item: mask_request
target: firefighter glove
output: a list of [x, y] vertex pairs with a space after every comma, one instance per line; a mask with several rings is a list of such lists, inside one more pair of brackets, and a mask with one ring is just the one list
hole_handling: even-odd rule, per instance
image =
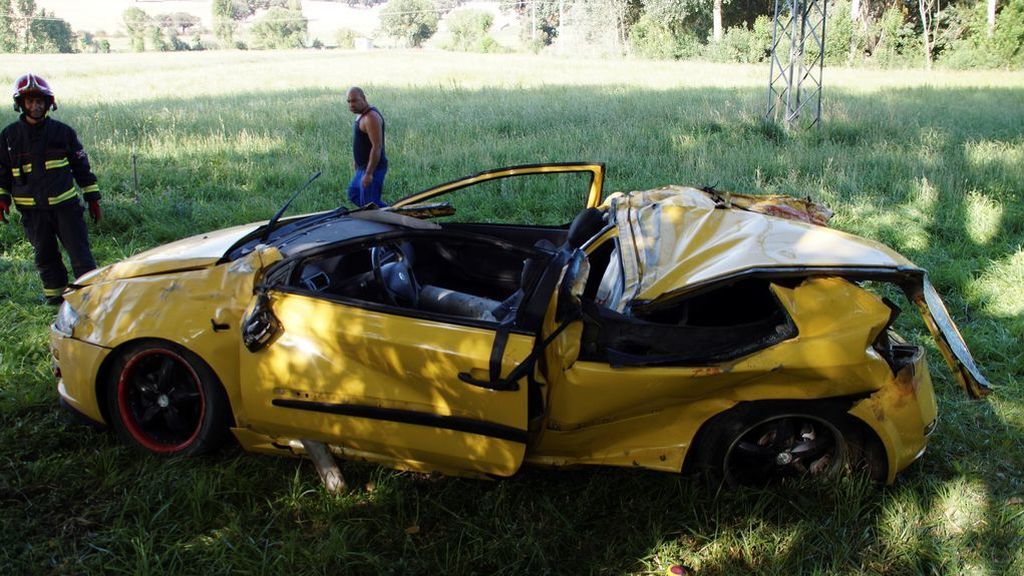
[[5, 217], [9, 214], [10, 208], [10, 204], [5, 200], [0, 199], [0, 222], [8, 223], [7, 217]]
[[88, 203], [88, 211], [94, 223], [98, 223], [102, 217], [102, 211], [98, 200], [89, 200]]

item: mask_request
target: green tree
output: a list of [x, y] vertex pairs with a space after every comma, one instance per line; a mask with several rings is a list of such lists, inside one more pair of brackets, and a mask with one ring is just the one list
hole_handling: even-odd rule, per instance
[[1024, 64], [1024, 0], [1010, 0], [1002, 9], [996, 18], [991, 36], [986, 32], [986, 39], [985, 43], [988, 49], [996, 58], [999, 66], [1007, 66], [1019, 68]]
[[32, 20], [35, 15], [35, 5], [34, 0], [12, 0], [10, 9], [11, 23], [13, 27], [15, 41], [16, 45], [15, 50], [21, 52], [29, 52], [32, 43], [31, 34], [31, 26]]
[[441, 15], [448, 14], [463, 3], [463, 0], [433, 0], [434, 7]]
[[380, 21], [382, 30], [389, 36], [403, 40], [408, 46], [419, 47], [437, 31], [439, 17], [432, 3], [428, 0], [390, 0], [382, 10]]
[[231, 45], [237, 25], [232, 17], [232, 0], [213, 0], [212, 7], [213, 24], [215, 37], [225, 43]]
[[573, 4], [571, 12], [565, 15], [568, 22], [570, 18], [573, 25], [571, 35], [564, 30], [561, 34], [565, 46], [571, 45], [573, 50], [589, 54], [620, 55], [626, 52], [628, 41], [628, 33], [630, 25], [630, 2], [626, 0], [591, 0], [587, 2], [578, 2]]
[[644, 13], [653, 20], [661, 23], [675, 34], [700, 30], [706, 31], [712, 27], [712, 12], [713, 8], [711, 0], [643, 0]]
[[629, 40], [633, 53], [643, 58], [656, 59], [670, 59], [676, 57], [675, 42], [674, 36], [667, 26], [656, 20], [649, 15], [645, 14], [631, 28]]
[[74, 33], [68, 23], [51, 12], [36, 7], [34, 0], [0, 0], [0, 52], [73, 52], [76, 44]]
[[147, 30], [147, 34], [152, 48], [156, 51], [172, 51], [172, 44], [165, 39], [163, 30], [160, 26], [152, 25]]
[[301, 12], [278, 7], [272, 7], [252, 26], [251, 33], [261, 47], [273, 49], [280, 48], [299, 48], [304, 47], [308, 28], [308, 22]]
[[960, 7], [947, 28], [948, 38], [937, 40], [946, 42], [938, 61], [945, 66], [955, 68], [1024, 68], [1024, 0], [1008, 0], [999, 12], [991, 34], [989, 32], [987, 6], [981, 3], [968, 7]]
[[899, 66], [910, 65], [915, 56], [909, 55], [913, 51], [920, 50], [921, 46], [918, 42], [917, 33], [914, 28], [914, 24], [906, 19], [905, 13], [900, 6], [891, 6], [883, 12], [881, 16], [874, 24], [874, 35], [877, 39], [872, 49], [872, 59], [875, 63], [886, 66]]
[[70, 53], [74, 52], [74, 45], [75, 37], [71, 27], [66, 21], [45, 10], [41, 10], [31, 21], [29, 35], [30, 39], [29, 52], [48, 52]]
[[201, 21], [199, 17], [189, 13], [183, 12], [176, 12], [169, 15], [170, 22], [180, 35], [185, 35], [188, 31], [191, 28], [199, 25]]
[[16, 24], [14, 20], [13, 8], [11, 0], [0, 0], [0, 52], [8, 53], [16, 51], [17, 47]]
[[855, 54], [850, 48], [854, 41], [855, 24], [851, 17], [852, 11], [848, 0], [836, 0], [832, 5], [828, 6], [828, 19], [825, 40], [825, 64], [830, 65], [839, 65], [848, 63]]
[[231, 4], [232, 18], [237, 21], [243, 21], [254, 15], [260, 10], [268, 10], [273, 7], [288, 8], [293, 5], [290, 4], [291, 0], [232, 0]]
[[445, 48], [458, 51], [479, 51], [480, 47], [486, 38], [493, 23], [493, 16], [489, 13], [481, 10], [471, 9], [453, 11], [447, 18], [447, 27], [451, 37], [450, 42]]
[[145, 52], [145, 34], [151, 23], [151, 18], [141, 9], [135, 7], [131, 7], [122, 12], [122, 17], [130, 43], [132, 50], [136, 52]]
[[188, 43], [181, 39], [181, 35], [186, 33], [188, 29], [198, 25], [200, 21], [198, 17], [184, 12], [158, 14], [153, 20], [153, 24], [160, 30], [159, 34], [150, 30], [149, 34], [155, 43], [158, 36], [161, 43], [158, 49], [165, 51], [187, 51], [193, 49]]
[[520, 28], [522, 41], [536, 51], [545, 46], [551, 45], [557, 36], [562, 17], [567, 12], [575, 11], [575, 2], [568, 0], [557, 2], [532, 2], [528, 0], [501, 0], [500, 9], [505, 12], [513, 12], [519, 16], [521, 24]]

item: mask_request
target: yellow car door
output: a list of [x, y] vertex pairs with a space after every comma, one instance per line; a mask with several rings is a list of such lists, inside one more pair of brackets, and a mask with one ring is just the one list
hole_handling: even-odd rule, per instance
[[400, 199], [391, 205], [391, 210], [410, 210], [428, 203], [446, 202], [459, 213], [453, 218], [440, 218], [436, 221], [457, 221], [487, 224], [544, 226], [566, 226], [582, 209], [601, 205], [604, 181], [604, 167], [603, 163], [573, 162], [513, 166], [485, 171], [436, 186]]
[[[478, 314], [471, 305], [462, 316], [450, 300], [457, 298], [474, 305], [494, 301], [427, 285], [417, 287], [424, 296], [417, 305], [382, 297], [371, 272], [351, 263], [368, 261], [364, 253], [382, 248], [361, 246], [349, 253], [307, 259], [294, 265], [295, 271], [282, 275], [295, 281], [270, 282], [252, 304], [246, 322], [250, 327], [265, 318], [267, 339], [260, 345], [241, 349], [242, 395], [245, 419], [253, 429], [281, 441], [310, 439], [331, 444], [351, 458], [371, 460], [402, 469], [506, 476], [514, 473], [522, 463], [527, 441], [527, 383], [504, 381], [514, 368], [530, 356], [535, 337], [509, 320], [500, 323], [488, 310]], [[431, 247], [456, 248], [442, 239], [429, 237], [417, 239], [421, 254]], [[481, 243], [473, 246], [494, 261], [503, 260], [492, 244]], [[332, 272], [333, 279], [317, 285], [319, 269], [329, 265], [346, 273]], [[521, 267], [522, 254], [511, 254], [506, 261]], [[430, 297], [444, 300], [445, 308], [426, 301]]]

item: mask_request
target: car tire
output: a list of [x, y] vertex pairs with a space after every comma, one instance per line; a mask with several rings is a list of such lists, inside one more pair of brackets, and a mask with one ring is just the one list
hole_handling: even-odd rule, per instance
[[712, 418], [702, 428], [694, 443], [693, 467], [713, 483], [731, 486], [761, 486], [790, 478], [812, 477], [828, 481], [852, 473], [865, 473], [872, 481], [881, 482], [885, 480], [887, 469], [884, 448], [872, 432], [840, 406], [827, 402], [756, 402], [741, 404]]
[[160, 455], [197, 455], [211, 452], [222, 444], [227, 435], [230, 422], [228, 400], [218, 379], [210, 367], [194, 353], [176, 344], [162, 341], [146, 341], [127, 348], [116, 358], [109, 373], [106, 397], [107, 407], [113, 426], [120, 437], [141, 450]]

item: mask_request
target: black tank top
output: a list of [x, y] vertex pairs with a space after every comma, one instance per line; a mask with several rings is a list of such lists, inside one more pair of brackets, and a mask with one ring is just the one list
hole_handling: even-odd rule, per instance
[[386, 168], [388, 164], [385, 152], [384, 135], [385, 123], [383, 117], [375, 107], [370, 107], [367, 111], [357, 117], [354, 122], [353, 127], [353, 156], [357, 167], [364, 168], [368, 165], [369, 158], [372, 145], [368, 135], [359, 129], [359, 121], [366, 113], [375, 112], [381, 117], [381, 153], [377, 168]]

